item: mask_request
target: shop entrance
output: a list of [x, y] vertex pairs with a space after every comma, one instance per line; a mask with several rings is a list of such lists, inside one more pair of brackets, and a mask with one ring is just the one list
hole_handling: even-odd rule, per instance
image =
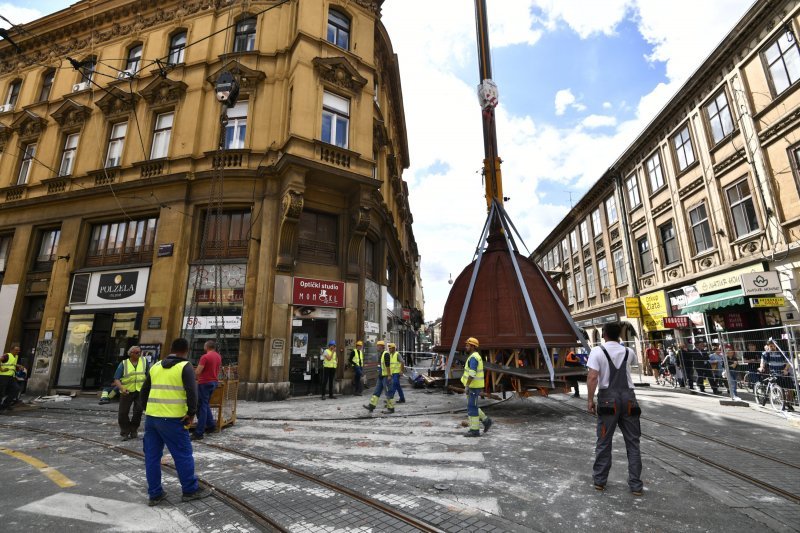
[[[292, 335], [292, 350], [290, 358], [289, 380], [292, 385], [292, 394], [296, 396], [303, 395], [320, 394], [319, 387], [322, 367], [321, 356], [329, 340], [335, 339], [336, 325], [336, 320], [332, 319], [309, 318], [301, 319], [294, 318], [293, 322]], [[344, 363], [339, 361], [340, 366]]]

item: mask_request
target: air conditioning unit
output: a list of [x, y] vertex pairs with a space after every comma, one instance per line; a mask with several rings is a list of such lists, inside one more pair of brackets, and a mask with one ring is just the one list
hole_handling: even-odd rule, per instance
[[88, 81], [82, 81], [84, 82], [77, 83], [72, 86], [72, 91], [74, 92], [78, 92], [89, 89], [90, 82]]
[[118, 79], [130, 79], [134, 77], [135, 76], [135, 72], [131, 70], [123, 70], [125, 71], [120, 71], [117, 76]]
[[14, 109], [14, 104], [6, 103], [8, 104], [0, 105], [0, 113], [12, 112]]

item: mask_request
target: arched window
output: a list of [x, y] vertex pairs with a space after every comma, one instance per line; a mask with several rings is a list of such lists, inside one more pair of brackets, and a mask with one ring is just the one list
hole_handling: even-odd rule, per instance
[[38, 101], [42, 102], [49, 100], [50, 94], [54, 80], [55, 73], [55, 69], [49, 69], [42, 75], [42, 83]]
[[184, 62], [185, 50], [187, 39], [187, 31], [180, 31], [172, 36], [170, 40], [168, 59], [168, 63], [171, 65], [176, 65]]
[[142, 51], [143, 47], [140, 43], [129, 48], [125, 70], [128, 77], [131, 77], [137, 74], [141, 65]]
[[350, 20], [343, 14], [337, 10], [331, 9], [328, 16], [327, 37], [328, 41], [343, 49], [349, 49], [350, 35]]
[[253, 51], [255, 48], [256, 24], [256, 18], [250, 17], [239, 21], [236, 26], [234, 45], [234, 52], [242, 52]]

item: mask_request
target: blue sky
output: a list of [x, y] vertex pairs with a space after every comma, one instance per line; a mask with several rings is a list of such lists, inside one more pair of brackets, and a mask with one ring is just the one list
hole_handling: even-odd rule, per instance
[[[499, 85], [500, 105], [497, 110], [499, 152], [503, 162], [504, 194], [512, 198], [506, 208], [531, 250], [546, 236], [570, 208], [569, 190], [576, 202], [672, 96], [753, 3], [749, 0], [487, 0], [494, 78]], [[382, 15], [400, 62], [411, 162], [404, 176], [409, 185], [415, 235], [420, 249], [427, 321], [440, 316], [450, 287], [447, 278], [457, 276], [470, 261], [486, 215], [480, 173], [483, 157], [480, 111], [474, 91], [478, 82], [473, 0], [385, 0]], [[0, 13], [15, 22], [24, 22], [68, 6], [70, 2], [51, 0], [0, 2]]]

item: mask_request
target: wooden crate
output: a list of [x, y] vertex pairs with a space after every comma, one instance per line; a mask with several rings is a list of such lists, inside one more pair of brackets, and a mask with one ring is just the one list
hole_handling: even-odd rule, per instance
[[[236, 420], [236, 413], [239, 379], [221, 379], [218, 383], [217, 387], [212, 394], [209, 402], [216, 424], [217, 431], [221, 431], [225, 427], [234, 424]], [[189, 428], [194, 428], [196, 425], [196, 419]]]

